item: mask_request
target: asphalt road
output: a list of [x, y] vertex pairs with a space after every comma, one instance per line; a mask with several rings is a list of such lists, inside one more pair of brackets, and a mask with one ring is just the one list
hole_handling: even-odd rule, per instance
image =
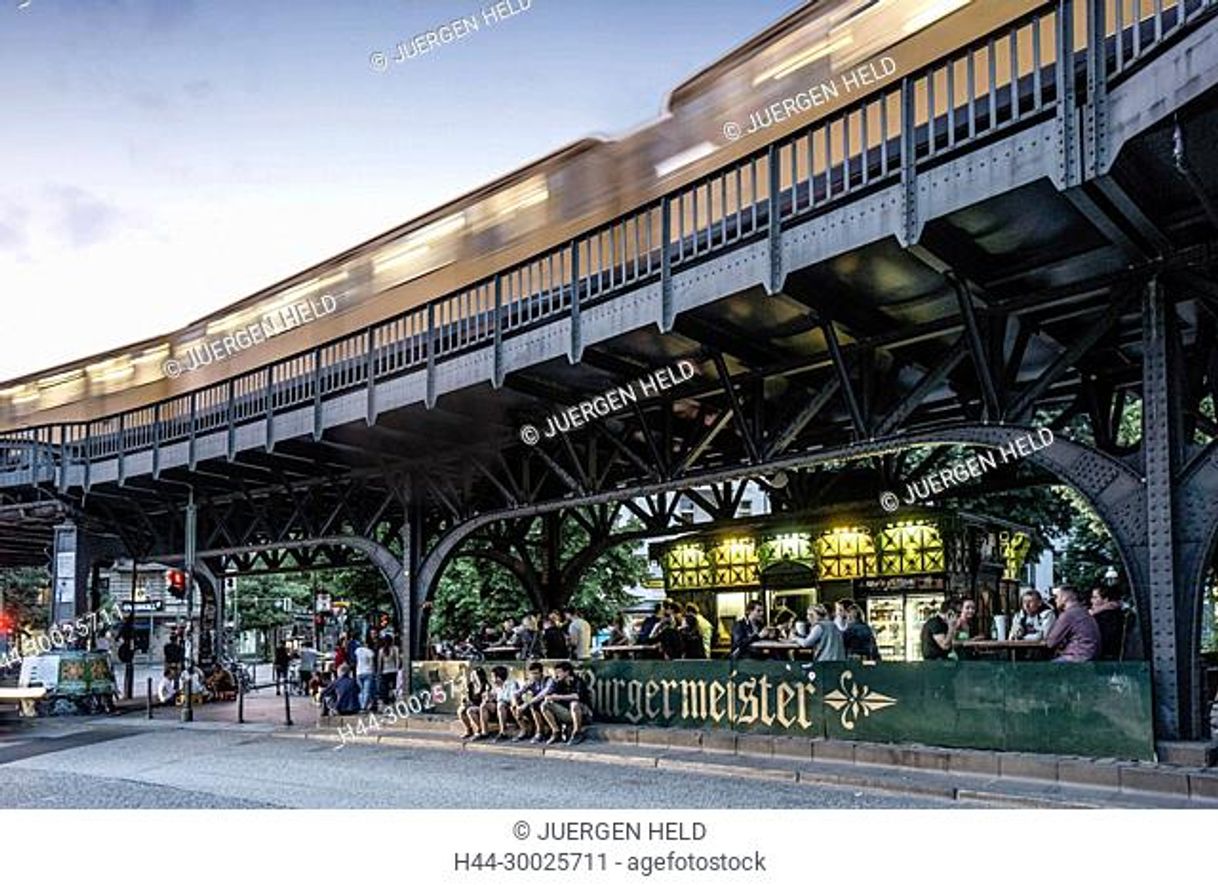
[[949, 802], [866, 791], [783, 784], [675, 771], [645, 770], [577, 761], [418, 749], [350, 745], [341, 749], [319, 742], [274, 738], [264, 731], [212, 730], [166, 727], [142, 730], [101, 725], [0, 737], [0, 808], [859, 808], [958, 808]]

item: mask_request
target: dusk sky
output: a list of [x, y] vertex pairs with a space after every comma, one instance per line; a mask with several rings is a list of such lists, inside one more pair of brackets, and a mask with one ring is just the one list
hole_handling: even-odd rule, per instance
[[370, 55], [482, 8], [479, 0], [27, 0], [0, 0], [0, 296], [9, 317], [0, 327], [0, 380], [171, 331], [587, 134], [618, 134], [656, 117], [667, 92], [681, 80], [799, 5], [799, 0], [534, 0], [526, 11], [418, 58], [376, 72]]

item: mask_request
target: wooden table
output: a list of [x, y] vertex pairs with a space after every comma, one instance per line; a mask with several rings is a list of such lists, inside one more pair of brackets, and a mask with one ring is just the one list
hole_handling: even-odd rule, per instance
[[517, 646], [507, 645], [500, 646], [488, 646], [483, 649], [483, 655], [488, 659], [503, 660], [515, 658], [518, 651]]
[[1031, 659], [1039, 659], [1047, 657], [1049, 646], [1045, 641], [989, 640], [978, 639], [960, 642], [956, 645], [966, 650], [971, 655], [1001, 654], [1009, 651], [1010, 660], [1016, 661], [1019, 651], [1026, 651], [1035, 652]]
[[622, 645], [604, 645], [600, 647], [606, 658], [617, 658], [636, 659], [645, 653], [649, 656], [658, 655], [659, 645], [621, 644]]
[[748, 647], [755, 650], [773, 652], [798, 653], [802, 651], [806, 651], [810, 652], [812, 648], [801, 646], [798, 642], [791, 640], [758, 640]]

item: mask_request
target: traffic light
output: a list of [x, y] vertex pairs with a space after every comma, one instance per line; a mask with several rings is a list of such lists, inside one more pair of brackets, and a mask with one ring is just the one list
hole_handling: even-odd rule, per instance
[[169, 569], [165, 573], [166, 590], [177, 599], [184, 599], [186, 595], [186, 572], [175, 569]]
[[0, 609], [0, 634], [8, 634], [12, 632], [14, 625], [14, 618], [7, 612]]

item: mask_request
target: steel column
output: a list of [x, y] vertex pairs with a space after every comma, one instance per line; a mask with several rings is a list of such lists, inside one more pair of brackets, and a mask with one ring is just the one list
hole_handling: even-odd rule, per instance
[[1143, 444], [1145, 459], [1147, 548], [1150, 633], [1150, 654], [1155, 701], [1156, 732], [1160, 738], [1173, 739], [1180, 736], [1181, 702], [1178, 674], [1175, 589], [1175, 529], [1173, 515], [1173, 481], [1176, 465], [1171, 389], [1169, 340], [1172, 326], [1169, 314], [1172, 310], [1157, 279], [1147, 283], [1143, 298]]

